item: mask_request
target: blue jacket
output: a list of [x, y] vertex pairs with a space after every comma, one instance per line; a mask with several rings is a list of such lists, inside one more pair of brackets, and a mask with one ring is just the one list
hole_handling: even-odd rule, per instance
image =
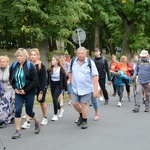
[[129, 83], [130, 85], [132, 81], [131, 81], [130, 77], [129, 77], [122, 72], [123, 71], [117, 71], [119, 72], [114, 72], [113, 75], [116, 76], [116, 81], [115, 79], [116, 85], [123, 86], [126, 84], [121, 80], [125, 79], [129, 81]]

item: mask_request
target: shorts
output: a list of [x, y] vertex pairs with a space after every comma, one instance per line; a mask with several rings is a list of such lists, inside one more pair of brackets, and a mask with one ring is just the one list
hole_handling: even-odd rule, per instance
[[91, 100], [91, 94], [93, 93], [89, 93], [85, 95], [76, 95], [72, 90], [72, 102], [77, 103], [75, 102], [82, 103], [89, 103]]
[[63, 90], [62, 89], [61, 94], [64, 96], [65, 91]]
[[43, 96], [41, 100], [39, 102], [38, 97], [40, 91], [38, 89], [37, 92], [37, 101], [40, 103], [44, 103], [45, 102], [47, 89], [45, 88], [43, 91]]
[[68, 95], [72, 94], [72, 84], [71, 83], [67, 85], [67, 90], [68, 88], [67, 94], [70, 94]]

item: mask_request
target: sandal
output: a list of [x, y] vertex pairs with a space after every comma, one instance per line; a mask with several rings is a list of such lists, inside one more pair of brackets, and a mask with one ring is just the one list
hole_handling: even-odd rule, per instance
[[100, 120], [99, 119], [99, 116], [95, 115], [93, 120], [96, 121]]

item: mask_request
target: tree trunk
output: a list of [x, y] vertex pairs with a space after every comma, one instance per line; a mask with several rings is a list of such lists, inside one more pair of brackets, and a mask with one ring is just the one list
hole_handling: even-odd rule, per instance
[[94, 42], [95, 34], [93, 33], [94, 25], [95, 24], [91, 24], [91, 26], [89, 36], [88, 43], [89, 41], [89, 55], [92, 56], [92, 51], [94, 48]]
[[123, 41], [122, 46], [122, 54], [126, 53], [126, 54], [130, 56], [128, 57], [132, 57], [133, 55], [132, 49], [129, 47], [130, 43], [130, 41], [129, 37], [134, 36], [136, 32], [135, 31], [135, 22], [133, 20], [129, 21], [126, 17], [124, 18], [122, 18], [124, 29]]
[[44, 62], [44, 63], [47, 68], [49, 65], [49, 61], [48, 57], [50, 53], [49, 48], [49, 44], [48, 39], [46, 39], [41, 42], [40, 43], [38, 47], [38, 48], [40, 52], [41, 57], [41, 61]]
[[71, 59], [74, 55], [74, 49], [72, 45], [68, 43], [67, 44], [66, 49], [71, 57]]
[[20, 33], [20, 37], [19, 46], [20, 47], [26, 48], [26, 38], [24, 32], [21, 31]]
[[9, 31], [8, 30], [7, 24], [4, 28], [5, 38], [6, 36], [6, 44], [4, 48], [7, 48], [5, 49], [10, 50], [11, 44], [10, 45], [11, 41], [11, 37], [10, 39], [11, 36]]
[[97, 48], [95, 47], [100, 48], [100, 32], [99, 27], [100, 29], [99, 21], [96, 21], [95, 24], [95, 38], [94, 47]]

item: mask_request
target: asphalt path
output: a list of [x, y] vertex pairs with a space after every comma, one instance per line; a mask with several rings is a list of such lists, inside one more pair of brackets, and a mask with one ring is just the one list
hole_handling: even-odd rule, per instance
[[[0, 129], [0, 135], [1, 139], [0, 146], [0, 150], [4, 150], [4, 146], [8, 150], [150, 150], [150, 129], [149, 131], [150, 124], [150, 113], [144, 113], [144, 106], [141, 100], [141, 108], [139, 113], [133, 113], [132, 110], [134, 107], [133, 95], [131, 95], [131, 100], [129, 103], [126, 97], [126, 91], [124, 94], [124, 102], [122, 103], [122, 107], [117, 107], [118, 97], [111, 97], [112, 93], [112, 86], [107, 86], [110, 97], [110, 103], [106, 107], [103, 103], [105, 102], [100, 102], [100, 110], [99, 108], [100, 116], [100, 121], [93, 121], [94, 111], [93, 107], [89, 107], [88, 125], [88, 129], [82, 129], [75, 124], [75, 119], [77, 119], [78, 115], [74, 109], [73, 106], [69, 106], [67, 102], [64, 105], [64, 117], [55, 122], [52, 122], [51, 119], [53, 115], [53, 106], [48, 104], [48, 118], [49, 122], [46, 126], [42, 126], [39, 134], [34, 134], [34, 123], [31, 119], [31, 128], [26, 130], [21, 130], [21, 138], [15, 140], [11, 138], [15, 130], [14, 124], [8, 125], [6, 128]], [[42, 117], [41, 112], [39, 108], [35, 108], [35, 110], [41, 120]]]

